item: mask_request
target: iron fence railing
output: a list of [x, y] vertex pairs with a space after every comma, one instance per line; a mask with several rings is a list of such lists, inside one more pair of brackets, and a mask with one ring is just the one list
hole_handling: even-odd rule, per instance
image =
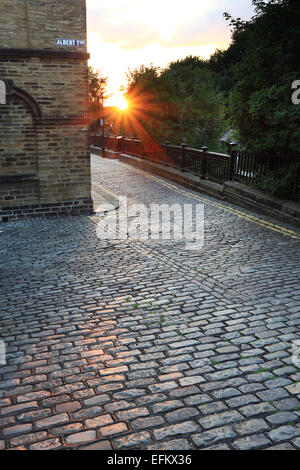
[[172, 145], [168, 142], [163, 144], [159, 144], [153, 141], [142, 141], [138, 139], [119, 136], [104, 137], [96, 135], [91, 135], [91, 145], [126, 154], [160, 164], [176, 168], [182, 171], [190, 171], [201, 178], [222, 184], [226, 181], [236, 181], [247, 184], [255, 182], [258, 178], [267, 176], [271, 173], [280, 175], [286, 171], [290, 171], [294, 172], [291, 185], [291, 197], [297, 199], [299, 195], [300, 169], [300, 155], [278, 157], [268, 153], [262, 152], [251, 152], [244, 150], [235, 149], [233, 144], [229, 144], [229, 155], [220, 153], [210, 152], [206, 146], [200, 149], [188, 148], [186, 144], [178, 145]]

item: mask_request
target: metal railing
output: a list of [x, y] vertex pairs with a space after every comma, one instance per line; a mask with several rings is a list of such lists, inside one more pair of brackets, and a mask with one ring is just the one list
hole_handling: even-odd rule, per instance
[[202, 179], [206, 179], [214, 182], [222, 184], [226, 181], [236, 181], [248, 184], [253, 182], [259, 177], [263, 177], [271, 173], [276, 174], [281, 173], [292, 165], [296, 168], [291, 190], [291, 197], [297, 198], [300, 179], [300, 155], [279, 157], [261, 152], [251, 152], [244, 150], [235, 149], [234, 144], [229, 144], [229, 154], [210, 152], [206, 146], [199, 149], [187, 147], [186, 144], [178, 145], [171, 145], [170, 142], [159, 144], [152, 140], [146, 141], [142, 141], [138, 139], [119, 136], [110, 136], [105, 138], [105, 143], [101, 136], [91, 135], [91, 144], [97, 146], [116, 152], [123, 153], [163, 165], [194, 173]]

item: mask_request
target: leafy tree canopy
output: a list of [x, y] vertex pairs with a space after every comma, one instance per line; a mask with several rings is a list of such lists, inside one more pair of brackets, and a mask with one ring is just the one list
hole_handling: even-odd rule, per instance
[[291, 98], [293, 81], [300, 78], [300, 0], [252, 0], [255, 7], [255, 16], [249, 21], [243, 21], [239, 18], [234, 20], [229, 14], [224, 14], [232, 28], [232, 41], [230, 47], [225, 51], [218, 51], [210, 58], [210, 68], [215, 71], [217, 85], [228, 100], [228, 107], [227, 112], [230, 126], [235, 129], [238, 140], [250, 149], [259, 149], [280, 154], [298, 152], [300, 147], [300, 107], [293, 104]]
[[169, 140], [174, 143], [180, 143], [184, 140], [191, 146], [209, 145], [211, 150], [219, 150], [218, 139], [222, 130], [226, 128], [233, 130], [239, 143], [250, 150], [261, 150], [273, 154], [293, 154], [300, 151], [300, 106], [292, 103], [292, 83], [296, 80], [300, 80], [300, 0], [252, 0], [255, 8], [254, 16], [248, 22], [238, 18], [234, 19], [228, 12], [224, 14], [232, 31], [231, 45], [224, 51], [217, 50], [207, 62], [193, 55], [171, 63], [162, 69], [153, 65], [143, 66], [128, 73], [127, 96], [131, 104], [132, 115], [131, 132], [137, 127], [144, 130], [156, 140]]
[[102, 95], [104, 99], [107, 98], [107, 78], [102, 75], [100, 71], [95, 71], [90, 65], [88, 68], [88, 85], [89, 107], [89, 111], [91, 126], [92, 129], [96, 129], [99, 125], [97, 121], [99, 119], [100, 115]]
[[206, 144], [216, 146], [221, 129], [222, 119], [222, 105], [221, 96], [216, 93], [214, 87], [213, 73], [209, 68], [207, 62], [197, 57], [189, 56], [184, 59], [170, 63], [168, 67], [161, 69], [152, 65], [149, 67], [143, 66], [128, 73], [127, 97], [131, 104], [131, 109], [135, 117], [151, 136], [157, 140], [169, 140], [173, 143], [179, 144], [183, 141], [192, 146], [200, 146]]

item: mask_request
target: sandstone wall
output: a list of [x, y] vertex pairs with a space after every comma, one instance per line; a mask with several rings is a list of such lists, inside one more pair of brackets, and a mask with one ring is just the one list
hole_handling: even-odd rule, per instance
[[[0, 7], [1, 28], [0, 33], [0, 80], [5, 82], [6, 90], [6, 104], [0, 104], [0, 219], [17, 218], [29, 215], [54, 214], [64, 212], [79, 213], [92, 211], [92, 202], [90, 198], [90, 161], [87, 126], [88, 122], [88, 95], [86, 37], [86, 15], [85, 0], [1, 0]], [[79, 41], [70, 45], [64, 45], [63, 39]]]

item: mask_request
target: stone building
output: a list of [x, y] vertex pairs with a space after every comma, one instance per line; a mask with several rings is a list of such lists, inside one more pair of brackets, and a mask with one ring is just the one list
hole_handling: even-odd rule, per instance
[[30, 216], [72, 213], [92, 213], [90, 173], [90, 161], [87, 126], [88, 122], [88, 93], [86, 35], [86, 0], [0, 0], [0, 206], [0, 216], [3, 221]]

